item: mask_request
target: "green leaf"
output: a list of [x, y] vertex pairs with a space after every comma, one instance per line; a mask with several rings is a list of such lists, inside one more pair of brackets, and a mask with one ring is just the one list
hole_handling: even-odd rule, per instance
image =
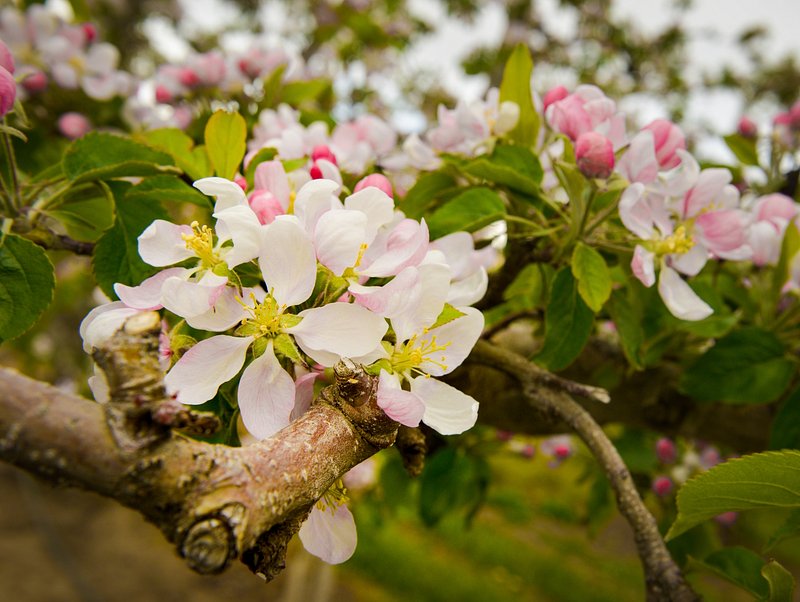
[[458, 186], [453, 176], [440, 172], [432, 172], [421, 176], [398, 205], [408, 218], [419, 219], [427, 213], [443, 199], [451, 197], [448, 193], [458, 190]]
[[200, 179], [212, 175], [208, 158], [205, 152], [205, 147], [194, 147], [194, 140], [181, 130], [176, 128], [163, 128], [139, 133], [138, 137], [142, 138], [150, 145], [171, 155], [177, 166], [194, 180]]
[[443, 205], [434, 212], [427, 221], [431, 239], [434, 240], [452, 232], [461, 231], [473, 232], [483, 227], [501, 219], [505, 216], [506, 210], [503, 201], [497, 193], [487, 188], [477, 187], [468, 189]]
[[151, 201], [162, 201], [172, 203], [190, 203], [210, 210], [211, 206], [210, 199], [179, 178], [172, 176], [163, 175], [146, 178], [128, 190], [126, 196], [127, 200], [140, 202]]
[[104, 182], [96, 181], [77, 186], [64, 196], [58, 204], [47, 209], [44, 213], [60, 222], [64, 227], [69, 235], [76, 240], [94, 242], [114, 223], [114, 201], [110, 190]]
[[528, 148], [517, 146], [498, 145], [490, 156], [481, 156], [463, 165], [461, 169], [466, 173], [510, 188], [528, 195], [537, 195], [543, 175], [543, 171], [539, 160]]
[[792, 574], [776, 561], [772, 560], [764, 565], [761, 570], [761, 575], [767, 580], [769, 588], [769, 592], [765, 599], [768, 602], [791, 602], [794, 598], [793, 594], [795, 589], [795, 580]]
[[685, 483], [677, 493], [678, 517], [665, 537], [670, 540], [705, 520], [726, 512], [768, 507], [800, 508], [800, 452], [792, 450], [778, 452], [766, 452], [733, 459], [716, 466]]
[[607, 266], [601, 254], [594, 249], [578, 241], [574, 249], [571, 261], [572, 274], [578, 280], [578, 291], [587, 306], [595, 312], [599, 312], [611, 294], [611, 277]]
[[75, 22], [91, 21], [91, 14], [86, 0], [69, 0], [72, 9]]
[[95, 180], [106, 180], [116, 178], [154, 175], [165, 173], [178, 173], [171, 156], [145, 145], [124, 137], [101, 132], [92, 132], [72, 142], [65, 152], [62, 161], [65, 177], [76, 182]]
[[568, 267], [564, 267], [556, 274], [545, 314], [545, 338], [543, 346], [535, 361], [551, 371], [557, 371], [567, 367], [580, 353], [588, 340], [594, 326], [594, 314], [584, 302], [578, 292], [577, 283]]
[[792, 392], [778, 412], [773, 421], [769, 441], [769, 449], [800, 449], [800, 386]]
[[791, 513], [784, 523], [773, 533], [766, 545], [764, 551], [767, 552], [784, 540], [790, 538], [800, 536], [800, 508]]
[[747, 138], [737, 133], [735, 133], [724, 137], [725, 142], [730, 149], [742, 164], [752, 166], [757, 166], [759, 165], [755, 138]]
[[800, 230], [794, 222], [790, 222], [786, 229], [782, 243], [781, 254], [777, 265], [773, 274], [773, 298], [778, 300], [781, 295], [783, 287], [789, 279], [791, 275], [791, 266], [794, 258], [800, 250]]
[[287, 358], [296, 364], [304, 365], [305, 363], [291, 336], [284, 333], [274, 339], [274, 343], [275, 351], [284, 357]]
[[577, 167], [573, 164], [558, 160], [553, 163], [554, 173], [567, 194], [569, 200], [571, 205], [576, 207], [575, 213], [581, 216], [585, 202], [584, 196], [587, 180], [581, 173]]
[[316, 100], [322, 96], [331, 89], [331, 83], [329, 79], [319, 79], [291, 82], [282, 86], [280, 93], [281, 101], [295, 107], [305, 102]]
[[217, 110], [209, 119], [205, 128], [205, 144], [207, 153], [215, 172], [218, 176], [232, 180], [237, 172], [244, 156], [246, 149], [247, 126], [244, 119], [239, 113]]
[[533, 67], [530, 51], [525, 44], [518, 44], [512, 52], [505, 66], [500, 89], [500, 102], [510, 101], [516, 103], [520, 109], [520, 115], [518, 124], [509, 134], [512, 140], [523, 146], [533, 146], [537, 138], [539, 127], [539, 117], [534, 107], [530, 85]]
[[542, 307], [546, 299], [547, 286], [546, 279], [543, 273], [543, 268], [541, 264], [532, 263], [527, 265], [520, 271], [512, 282], [503, 293], [503, 299], [507, 301], [511, 301], [521, 309], [531, 309]]
[[714, 552], [701, 561], [694, 559], [690, 561], [690, 567], [701, 567], [714, 573], [747, 591], [758, 598], [764, 599], [768, 594], [769, 587], [767, 582], [761, 574], [765, 561], [753, 551], [740, 547], [728, 547]]
[[786, 352], [782, 343], [774, 334], [756, 327], [747, 327], [734, 331], [718, 340], [714, 346], [696, 360], [684, 373], [681, 380], [681, 390], [699, 401], [719, 401], [738, 404], [760, 404], [774, 401], [782, 394], [795, 372], [794, 364], [785, 357]]
[[55, 284], [54, 269], [44, 250], [27, 239], [12, 234], [8, 234], [0, 240], [0, 342], [12, 339], [22, 334], [35, 324], [42, 313], [52, 301]]
[[128, 199], [126, 193], [131, 187], [118, 184], [112, 187], [116, 201], [116, 218], [113, 226], [97, 242], [93, 258], [93, 268], [98, 285], [109, 298], [117, 298], [113, 288], [114, 283], [118, 282], [128, 285], [138, 285], [146, 278], [154, 274], [158, 269], [144, 263], [138, 253], [138, 237], [155, 219], [169, 219], [160, 203], [151, 199]]
[[640, 357], [640, 350], [644, 342], [644, 334], [641, 322], [641, 318], [629, 302], [623, 290], [615, 290], [612, 294], [606, 308], [616, 327], [624, 355], [632, 367], [640, 370], [644, 367]]
[[436, 328], [444, 325], [467, 314], [462, 312], [451, 305], [447, 303], [445, 303], [444, 307], [434, 324], [429, 327], [428, 330], [432, 330]]

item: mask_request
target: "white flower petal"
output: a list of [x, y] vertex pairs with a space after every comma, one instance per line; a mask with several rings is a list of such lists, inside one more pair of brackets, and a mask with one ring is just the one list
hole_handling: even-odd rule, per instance
[[163, 306], [173, 313], [183, 318], [190, 318], [207, 313], [222, 292], [225, 284], [214, 286], [205, 286], [197, 282], [184, 280], [178, 277], [170, 277], [165, 280], [161, 288]]
[[238, 337], [223, 335], [217, 335], [199, 342], [183, 355], [165, 377], [164, 381], [167, 391], [171, 395], [177, 394], [177, 401], [183, 404], [192, 405], [202, 404], [215, 396], [219, 386], [235, 377], [243, 365], [248, 348], [253, 341], [253, 337]]
[[246, 195], [240, 186], [234, 182], [220, 177], [208, 177], [196, 181], [193, 185], [205, 195], [217, 197], [213, 212], [217, 213], [231, 207], [242, 205], [248, 206]]
[[408, 340], [413, 334], [418, 333], [435, 322], [441, 312], [450, 289], [450, 270], [447, 265], [436, 263], [419, 265], [420, 285], [419, 301], [414, 305], [407, 307], [406, 311], [392, 316], [391, 323], [399, 341]]
[[705, 319], [713, 313], [713, 309], [701, 299], [681, 277], [672, 268], [662, 265], [659, 280], [658, 288], [660, 296], [671, 313], [678, 318], [689, 321], [695, 321]]
[[317, 222], [321, 215], [329, 210], [339, 202], [335, 195], [339, 188], [339, 184], [335, 181], [324, 179], [310, 180], [298, 191], [294, 205], [294, 213], [300, 220], [307, 232], [313, 233]]
[[289, 306], [297, 305], [307, 300], [313, 290], [316, 277], [317, 264], [312, 241], [309, 236], [294, 219], [282, 219], [278, 216], [266, 229], [264, 236], [264, 249], [259, 259], [262, 274], [270, 292], [279, 304]]
[[142, 233], [138, 238], [138, 250], [143, 261], [153, 266], [162, 267], [174, 264], [195, 256], [194, 252], [188, 249], [181, 235], [192, 235], [192, 228], [186, 225], [179, 225], [163, 220], [155, 220]]
[[339, 564], [349, 559], [355, 551], [357, 540], [356, 526], [352, 515], [346, 505], [339, 505], [335, 510], [328, 508], [321, 510], [315, 503], [308, 518], [300, 528], [298, 535], [306, 550], [310, 553], [331, 564]]
[[460, 365], [469, 354], [483, 331], [484, 319], [482, 312], [472, 307], [461, 307], [457, 309], [466, 315], [426, 332], [417, 338], [417, 344], [423, 348], [435, 345], [446, 346], [445, 349], [433, 353], [422, 362], [421, 367], [423, 371], [434, 376], [439, 376], [450, 372]]
[[114, 335], [116, 331], [120, 329], [126, 320], [140, 311], [126, 306], [123, 302], [118, 301], [99, 306], [91, 310], [79, 325], [79, 333], [83, 341], [83, 348], [86, 353], [91, 353], [92, 349], [100, 346]]
[[[192, 328], [214, 332], [222, 332], [232, 328], [246, 317], [248, 313], [242, 305], [238, 292], [235, 288], [225, 286], [215, 300], [213, 304], [206, 312], [196, 315], [186, 317], [186, 321]], [[242, 292], [243, 298], [249, 300], [252, 289], [245, 288]]]
[[394, 203], [393, 199], [381, 190], [373, 186], [369, 186], [347, 197], [344, 202], [345, 208], [360, 211], [367, 216], [367, 242], [371, 242], [374, 239], [377, 232], [381, 227], [391, 222], [394, 216]]
[[488, 275], [485, 269], [481, 266], [469, 276], [460, 280], [451, 283], [446, 302], [454, 306], [466, 306], [474, 304], [484, 296], [488, 287]]
[[294, 336], [298, 344], [304, 350], [320, 350], [343, 357], [355, 358], [374, 352], [388, 329], [387, 320], [359, 305], [344, 303], [333, 303], [320, 307], [306, 310], [297, 315], [303, 318], [299, 324], [287, 330]]
[[225, 233], [225, 239], [232, 239], [233, 247], [228, 249], [224, 258], [227, 265], [232, 268], [256, 258], [260, 255], [263, 245], [263, 237], [265, 230], [258, 218], [249, 205], [245, 206], [238, 205], [213, 214], [218, 221], [217, 228], [218, 234]]
[[398, 376], [381, 369], [377, 394], [377, 404], [392, 420], [409, 427], [417, 427], [425, 412], [425, 403], [414, 393], [402, 390]]
[[476, 424], [479, 404], [474, 399], [449, 385], [432, 378], [421, 376], [411, 380], [411, 391], [422, 399], [426, 406], [423, 422], [438, 432], [444, 435], [460, 434]]
[[295, 401], [295, 384], [292, 378], [282, 367], [274, 354], [272, 341], [270, 341], [263, 355], [253, 360], [243, 372], [238, 389], [238, 402], [243, 422], [248, 431], [259, 439], [270, 437], [289, 424], [290, 417]]
[[159, 309], [163, 306], [161, 302], [161, 291], [164, 281], [169, 278], [174, 277], [184, 279], [187, 270], [183, 268], [170, 268], [159, 272], [153, 276], [145, 280], [138, 286], [133, 287], [118, 283], [114, 283], [114, 291], [120, 299], [126, 306], [137, 309], [146, 310], [155, 310]]
[[341, 276], [345, 269], [354, 266], [361, 250], [361, 246], [367, 242], [366, 230], [367, 216], [360, 211], [348, 210], [339, 210], [324, 213], [317, 222], [314, 234], [314, 244], [318, 261], [329, 269], [337, 276]]

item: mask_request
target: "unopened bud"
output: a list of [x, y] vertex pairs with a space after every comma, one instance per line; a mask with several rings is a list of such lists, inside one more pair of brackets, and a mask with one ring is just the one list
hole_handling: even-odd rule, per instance
[[758, 133], [758, 129], [756, 123], [749, 118], [743, 115], [740, 120], [737, 127], [737, 132], [742, 136], [749, 139], [753, 139], [757, 137]]
[[323, 175], [322, 171], [316, 163], [310, 168], [309, 173], [312, 179], [323, 179]]
[[673, 488], [673, 484], [672, 480], [668, 477], [664, 476], [659, 476], [654, 479], [652, 485], [652, 489], [656, 495], [660, 497], [664, 497], [670, 494]]
[[67, 112], [60, 116], [57, 123], [59, 131], [65, 137], [73, 140], [81, 137], [92, 129], [92, 123], [83, 115], [76, 112]]
[[21, 81], [21, 84], [26, 91], [33, 94], [43, 91], [48, 86], [48, 77], [41, 71], [35, 70]]
[[168, 88], [162, 85], [156, 86], [155, 94], [155, 98], [158, 103], [170, 103], [173, 99], [173, 95]]
[[244, 191], [248, 190], [247, 189], [247, 181], [245, 177], [243, 176], [236, 176], [233, 181]]
[[610, 176], [615, 164], [613, 146], [610, 140], [597, 132], [592, 131], [579, 135], [575, 145], [575, 154], [577, 166], [584, 175], [590, 178], [606, 178]]
[[97, 36], [97, 30], [94, 24], [87, 22], [81, 25], [84, 34], [87, 42], [90, 43], [96, 40]]
[[9, 73], [14, 74], [15, 70], [14, 58], [12, 54], [4, 42], [0, 39], [0, 66], [6, 69]]
[[552, 104], [567, 97], [569, 94], [568, 90], [563, 86], [556, 86], [544, 94], [543, 101], [543, 105], [544, 111]]
[[178, 78], [181, 84], [187, 87], [193, 87], [200, 83], [200, 78], [196, 72], [190, 68], [186, 67], [180, 70]]
[[14, 104], [16, 96], [16, 83], [12, 74], [4, 67], [0, 67], [0, 117], [6, 115], [12, 108]]
[[675, 462], [677, 455], [677, 449], [674, 442], [670, 439], [665, 437], [659, 439], [656, 444], [656, 454], [660, 462], [664, 464], [669, 464]]
[[684, 134], [676, 124], [664, 119], [657, 119], [643, 128], [643, 131], [649, 131], [653, 134], [656, 156], [659, 166], [663, 169], [670, 169], [675, 167], [679, 164], [681, 160], [676, 151], [686, 149], [686, 143]]
[[382, 191], [390, 197], [393, 198], [393, 190], [390, 181], [383, 174], [372, 174], [365, 177], [356, 184], [354, 188], [354, 192], [358, 192], [368, 187], [375, 187]]
[[320, 159], [325, 159], [338, 166], [337, 160], [334, 154], [328, 146], [323, 144], [315, 146], [312, 151], [311, 156], [312, 161], [315, 162]]

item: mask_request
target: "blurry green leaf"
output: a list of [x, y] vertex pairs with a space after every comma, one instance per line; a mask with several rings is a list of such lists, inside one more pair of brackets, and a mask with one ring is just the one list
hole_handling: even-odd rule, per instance
[[248, 189], [252, 189], [254, 185], [254, 180], [256, 168], [263, 162], [274, 159], [277, 154], [277, 150], [273, 148], [261, 148], [250, 160], [245, 171], [245, 175], [248, 185]]
[[530, 86], [533, 67], [530, 51], [525, 44], [518, 44], [512, 52], [505, 66], [500, 89], [500, 102], [511, 101], [519, 105], [520, 113], [518, 124], [509, 134], [511, 139], [522, 146], [533, 146], [537, 138], [539, 127], [539, 117], [534, 107]]
[[171, 156], [130, 139], [115, 135], [97, 132], [91, 132], [83, 137], [72, 142], [65, 152], [62, 163], [65, 176], [69, 179], [78, 182], [137, 176], [146, 176], [178, 171]]
[[741, 163], [751, 166], [759, 166], [756, 144], [755, 138], [747, 138], [737, 133], [735, 133], [724, 137], [725, 142], [730, 149]]
[[137, 135], [146, 140], [148, 144], [171, 155], [177, 166], [194, 180], [204, 178], [212, 175], [208, 159], [203, 146], [195, 147], [194, 140], [183, 131], [176, 128], [162, 128], [141, 133]]
[[587, 181], [575, 165], [558, 160], [553, 165], [555, 175], [564, 189], [571, 204], [577, 207], [582, 208], [584, 204], [584, 193]]
[[535, 361], [549, 370], [557, 371], [567, 367], [580, 353], [588, 340], [594, 325], [594, 315], [590, 308], [585, 304], [577, 290], [577, 283], [568, 267], [564, 267], [556, 274], [545, 314], [545, 338], [543, 346]]
[[640, 349], [644, 341], [644, 334], [642, 329], [641, 318], [630, 304], [623, 290], [614, 290], [606, 307], [616, 328], [624, 355], [632, 367], [640, 370], [644, 367], [639, 356]]
[[543, 170], [537, 158], [527, 147], [498, 145], [490, 156], [482, 156], [465, 163], [461, 169], [466, 173], [510, 188], [529, 195], [536, 195], [543, 176]]
[[782, 293], [783, 287], [790, 278], [792, 261], [800, 250], [800, 230], [795, 222], [790, 222], [786, 229], [782, 243], [780, 259], [773, 273], [773, 298], [778, 299]]
[[245, 154], [246, 148], [247, 127], [244, 118], [237, 112], [227, 112], [219, 109], [209, 119], [206, 125], [204, 134], [206, 151], [217, 176], [232, 180], [237, 172]]
[[110, 190], [104, 182], [96, 181], [75, 187], [56, 204], [45, 211], [47, 215], [59, 221], [64, 227], [69, 235], [76, 240], [94, 242], [114, 223], [114, 201]]
[[168, 215], [157, 201], [151, 199], [133, 200], [127, 198], [125, 194], [130, 187], [119, 183], [112, 186], [116, 203], [116, 218], [113, 226], [97, 242], [93, 258], [93, 268], [98, 285], [109, 298], [117, 299], [112, 285], [117, 282], [129, 285], [137, 285], [156, 272], [157, 268], [145, 264], [138, 254], [138, 237], [155, 219], [168, 219]]
[[398, 205], [408, 218], [417, 219], [421, 218], [444, 198], [444, 192], [458, 191], [458, 185], [452, 176], [441, 172], [434, 172], [421, 175], [414, 185]]
[[91, 20], [90, 10], [86, 0], [68, 0], [73, 12], [75, 22], [83, 22]]
[[572, 274], [578, 280], [578, 291], [587, 306], [595, 312], [599, 312], [611, 294], [611, 277], [607, 266], [601, 254], [594, 249], [578, 241], [574, 249], [571, 261]]
[[769, 587], [761, 572], [765, 562], [760, 556], [750, 550], [740, 547], [728, 547], [714, 552], [701, 561], [694, 559], [690, 561], [689, 567], [703, 568], [712, 572], [747, 591], [758, 598], [763, 599], [768, 595]]
[[504, 202], [497, 193], [487, 188], [475, 187], [466, 190], [434, 211], [427, 221], [430, 232], [430, 238], [434, 240], [452, 232], [461, 231], [473, 232], [503, 218], [506, 213]]
[[145, 178], [138, 184], [129, 189], [126, 194], [126, 198], [131, 201], [162, 201], [170, 203], [190, 203], [208, 209], [212, 208], [209, 198], [177, 177], [164, 175]]
[[429, 526], [435, 525], [446, 516], [464, 512], [467, 522], [484, 500], [488, 481], [488, 467], [482, 457], [470, 455], [460, 449], [447, 447], [428, 457], [420, 479], [419, 510], [423, 522]]
[[35, 324], [39, 317], [52, 301], [55, 282], [53, 266], [43, 249], [27, 239], [11, 234], [7, 234], [0, 239], [0, 342], [12, 339], [22, 334]]
[[291, 82], [282, 86], [280, 93], [281, 101], [292, 106], [296, 106], [307, 101], [316, 100], [331, 89], [331, 82], [327, 79], [315, 79], [311, 80]]
[[773, 333], [754, 327], [746, 327], [735, 331], [718, 340], [714, 346], [696, 360], [684, 373], [681, 380], [681, 390], [698, 401], [719, 401], [744, 404], [760, 404], [774, 401], [782, 394], [795, 372], [794, 364], [785, 357], [786, 351], [782, 343]]
[[512, 282], [503, 293], [503, 299], [507, 301], [514, 301], [515, 306], [517, 306], [521, 309], [532, 309], [540, 307], [544, 304], [546, 297], [546, 283], [541, 264], [532, 263], [527, 265], [520, 271]]
[[263, 86], [264, 97], [259, 104], [263, 108], [273, 108], [277, 107], [280, 101], [280, 92], [282, 85], [282, 80], [286, 67], [285, 65], [281, 65], [271, 72], [268, 78], [265, 79]]
[[784, 523], [773, 533], [766, 545], [764, 551], [767, 552], [784, 540], [790, 538], [800, 536], [800, 508], [791, 513]]
[[776, 561], [772, 560], [764, 565], [761, 570], [761, 575], [767, 580], [769, 587], [769, 592], [765, 599], [768, 602], [791, 602], [794, 598], [795, 580], [792, 574]]
[[767, 452], [745, 456], [729, 460], [710, 469], [685, 483], [678, 492], [677, 498], [678, 516], [665, 538], [672, 539], [705, 520], [726, 512], [768, 507], [800, 508], [800, 451], [787, 450], [779, 452]]
[[793, 391], [778, 412], [773, 421], [769, 441], [769, 449], [800, 449], [800, 386]]

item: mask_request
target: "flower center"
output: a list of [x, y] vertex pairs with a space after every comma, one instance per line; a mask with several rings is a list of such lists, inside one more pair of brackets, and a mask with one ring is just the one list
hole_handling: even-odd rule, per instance
[[223, 262], [214, 249], [213, 244], [213, 230], [209, 227], [204, 225], [200, 227], [199, 222], [195, 221], [191, 224], [192, 234], [182, 234], [181, 237], [183, 239], [187, 249], [191, 251], [200, 259], [201, 267], [208, 269], [212, 269]]
[[658, 255], [677, 254], [683, 254], [691, 250], [694, 246], [694, 242], [685, 225], [680, 225], [673, 234], [666, 238], [655, 243], [653, 251]]
[[413, 371], [423, 374], [419, 367], [425, 360], [441, 368], [442, 370], [447, 371], [449, 367], [445, 364], [446, 358], [444, 355], [440, 355], [437, 359], [431, 356], [447, 349], [450, 343], [438, 344], [435, 336], [423, 342], [418, 342], [416, 334], [402, 346], [394, 350], [390, 360], [391, 365], [395, 372], [402, 373]]
[[252, 317], [244, 319], [241, 326], [238, 331], [242, 336], [268, 337], [273, 338], [279, 335], [282, 331], [285, 325], [283, 324], [282, 315], [286, 308], [279, 306], [272, 296], [268, 295], [262, 303], [258, 303], [254, 294], [251, 293], [251, 300], [254, 305], [248, 305], [241, 301], [240, 302], [245, 309]]
[[346, 489], [341, 479], [338, 479], [323, 495], [317, 502], [317, 508], [323, 511], [330, 511], [333, 515], [338, 507], [349, 502], [349, 497]]

